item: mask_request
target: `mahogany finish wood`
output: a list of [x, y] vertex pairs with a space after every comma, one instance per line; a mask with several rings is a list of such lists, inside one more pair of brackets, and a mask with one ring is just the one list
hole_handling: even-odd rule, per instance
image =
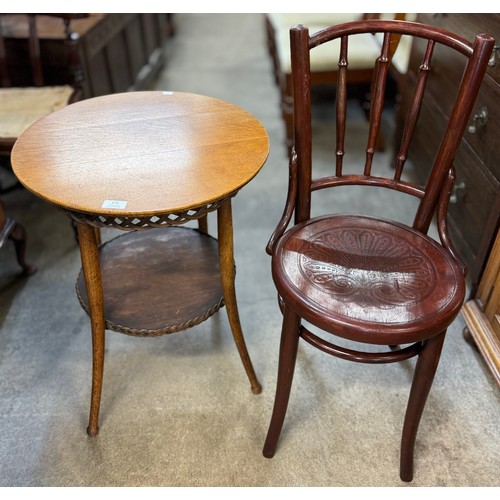
[[[260, 122], [244, 110], [221, 100], [194, 94], [156, 91], [118, 94], [90, 99], [73, 104], [39, 121], [23, 134], [14, 147], [12, 158], [14, 172], [25, 187], [36, 195], [59, 208], [77, 223], [83, 269], [77, 287], [79, 299], [91, 318], [93, 354], [92, 391], [88, 435], [97, 435], [102, 385], [106, 328], [132, 335], [155, 336], [179, 331], [199, 323], [225, 305], [233, 336], [253, 391], [257, 395], [261, 390], [248, 353], [240, 324], [236, 300], [231, 207], [231, 198], [257, 174], [267, 158], [269, 147], [267, 134]], [[98, 227], [112, 227], [130, 232], [98, 247]], [[217, 212], [217, 241], [207, 235], [207, 214]], [[199, 230], [174, 227], [194, 220], [199, 220]]]
[[[488, 35], [478, 35], [472, 43], [449, 32], [412, 22], [375, 20], [348, 23], [331, 27], [310, 36], [307, 28], [299, 26], [291, 30], [292, 71], [294, 96], [294, 145], [290, 160], [289, 192], [283, 216], [266, 249], [272, 256], [272, 274], [280, 299], [283, 321], [275, 404], [263, 452], [267, 458], [274, 455], [284, 421], [291, 388], [299, 338], [329, 354], [356, 362], [373, 363], [395, 362], [418, 356], [402, 433], [400, 475], [402, 480], [411, 481], [413, 477], [413, 454], [418, 427], [437, 367], [446, 331], [459, 312], [465, 296], [465, 269], [448, 236], [447, 212], [454, 181], [453, 161], [482, 80], [495, 41]], [[373, 74], [371, 111], [365, 161], [356, 174], [343, 172], [347, 74], [341, 73], [337, 95], [337, 140], [331, 175], [315, 178], [312, 162], [311, 85], [309, 54], [316, 46], [341, 38], [339, 64], [348, 72], [347, 48], [350, 36], [359, 33], [383, 33], [384, 39]], [[449, 121], [440, 132], [440, 147], [427, 183], [421, 187], [405, 179], [404, 165], [424, 100], [427, 76], [432, 70], [432, 54], [436, 46], [441, 44], [451, 47], [463, 60], [463, 77]], [[406, 35], [422, 39], [427, 46], [421, 65], [397, 157], [397, 164], [392, 179], [378, 176], [374, 162], [376, 138], [380, 128], [392, 37]], [[326, 215], [310, 218], [314, 191], [346, 185], [376, 186], [402, 192], [419, 200], [412, 227], [374, 216], [352, 215]], [[328, 334], [359, 343], [389, 346], [389, 350], [366, 352], [339, 346], [314, 333], [302, 323], [303, 319]], [[426, 235], [433, 216], [438, 222], [439, 243]], [[286, 232], [294, 214], [295, 222]]]
[[[497, 137], [500, 126], [500, 59], [500, 13], [453, 13], [431, 14], [419, 13], [418, 21], [449, 30], [468, 38], [481, 31], [490, 32], [497, 40], [463, 140], [454, 162], [457, 178], [449, 213], [450, 232], [456, 247], [469, 269], [468, 277], [470, 296], [463, 309], [463, 316], [467, 325], [465, 337], [482, 355], [495, 380], [500, 384], [500, 334], [495, 310], [500, 310], [496, 289], [498, 257], [498, 230], [500, 223], [500, 144]], [[437, 50], [433, 58], [434, 78], [429, 80], [429, 92], [430, 102], [423, 108], [419, 127], [416, 131], [409, 155], [409, 160], [421, 167], [416, 172], [420, 179], [425, 179], [429, 172], [427, 167], [436, 150], [435, 129], [450, 115], [452, 90], [459, 81], [460, 60], [449, 51]], [[407, 75], [403, 78], [410, 83], [414, 81], [423, 49], [422, 44], [413, 44]], [[409, 95], [406, 89], [412, 85], [401, 84], [401, 110], [403, 115], [407, 108]], [[444, 96], [441, 91], [444, 86], [451, 89]]]

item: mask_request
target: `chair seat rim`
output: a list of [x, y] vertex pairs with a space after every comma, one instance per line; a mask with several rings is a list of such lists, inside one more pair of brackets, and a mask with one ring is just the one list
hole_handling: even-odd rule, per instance
[[[465, 281], [462, 271], [447, 250], [429, 236], [423, 234], [404, 224], [383, 218], [363, 215], [348, 215], [341, 214], [321, 216], [309, 219], [290, 228], [282, 237], [276, 245], [272, 260], [272, 274], [274, 282], [280, 296], [286, 305], [296, 312], [303, 319], [327, 332], [349, 340], [371, 344], [385, 345], [400, 344], [405, 344], [427, 339], [445, 330], [453, 321], [459, 313], [465, 294]], [[297, 287], [293, 284], [284, 269], [284, 253], [291, 238], [299, 233], [306, 227], [326, 220], [333, 222], [339, 217], [356, 222], [388, 224], [402, 229], [416, 236], [437, 250], [449, 267], [450, 272], [455, 278], [455, 287], [450, 287], [450, 299], [446, 306], [433, 318], [425, 317], [405, 322], [396, 323], [370, 322], [340, 313], [322, 306], [316, 302], [311, 300]]]

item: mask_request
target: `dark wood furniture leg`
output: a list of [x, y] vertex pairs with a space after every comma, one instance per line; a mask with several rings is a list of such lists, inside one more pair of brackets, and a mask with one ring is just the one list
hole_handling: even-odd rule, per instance
[[278, 374], [275, 401], [272, 416], [263, 450], [263, 455], [268, 458], [272, 458], [274, 456], [278, 440], [282, 429], [289, 400], [296, 360], [299, 338], [300, 318], [290, 309], [285, 307], [280, 346]]
[[403, 481], [410, 482], [413, 478], [413, 471], [414, 449], [418, 428], [428, 395], [430, 391], [438, 364], [446, 332], [446, 330], [436, 336], [424, 341], [424, 346], [418, 357], [409, 398], [403, 429], [401, 446], [400, 476]]
[[31, 275], [36, 272], [37, 268], [28, 264], [25, 260], [26, 240], [26, 232], [23, 226], [17, 222], [13, 221], [13, 227], [11, 232], [8, 238], [13, 241], [17, 258], [18, 264], [22, 267], [23, 271], [22, 275]]
[[95, 228], [83, 223], [78, 223], [77, 227], [81, 254], [82, 265], [88, 298], [92, 333], [92, 352], [93, 358], [91, 404], [90, 410], [89, 423], [87, 430], [88, 435], [92, 437], [98, 434], [99, 430], [98, 422], [102, 388], [104, 361], [105, 335], [104, 302], [98, 247]]
[[19, 264], [23, 269], [22, 274], [26, 276], [34, 274], [37, 270], [36, 267], [30, 265], [25, 261], [26, 239], [26, 232], [23, 226], [14, 220], [6, 216], [1, 203], [0, 206], [0, 249], [8, 238], [13, 242], [15, 249], [17, 260]]
[[229, 199], [222, 203], [217, 212], [219, 250], [220, 268], [222, 285], [227, 313], [233, 336], [235, 342], [248, 377], [251, 385], [251, 389], [254, 394], [259, 394], [262, 389], [254, 371], [247, 349], [244, 338], [240, 322], [236, 298], [235, 287], [235, 268], [233, 250], [233, 237], [232, 214], [231, 200]]

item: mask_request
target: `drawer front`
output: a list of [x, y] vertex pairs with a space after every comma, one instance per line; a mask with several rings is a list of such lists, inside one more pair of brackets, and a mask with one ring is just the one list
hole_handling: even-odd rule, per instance
[[[431, 63], [431, 69], [428, 79], [428, 91], [439, 97], [440, 106], [445, 113], [449, 115], [452, 109], [460, 82], [468, 59], [449, 47], [439, 45], [435, 48]], [[476, 34], [489, 31], [500, 40], [500, 14], [440, 14], [436, 15], [428, 14], [419, 14], [418, 20], [423, 23], [446, 29], [469, 40], [473, 40]], [[410, 60], [410, 72], [415, 76], [423, 58], [427, 44], [425, 40], [416, 39], [413, 45]], [[500, 84], [500, 55], [497, 62], [493, 56], [491, 60], [492, 65], [488, 67], [487, 74], [492, 80]]]
[[[465, 188], [456, 204], [450, 206], [449, 223], [451, 236], [460, 254], [467, 264], [473, 284], [477, 283], [487, 258], [500, 216], [500, 197], [499, 192], [500, 170], [500, 141], [497, 134], [500, 129], [500, 56], [496, 50], [491, 59], [468, 126], [476, 125], [476, 131], [466, 129], [455, 163], [458, 178], [457, 185], [463, 184]], [[441, 125], [450, 114], [465, 65], [463, 56], [446, 47], [437, 47], [433, 56], [428, 82], [426, 98], [430, 98], [430, 104], [424, 105], [409, 157], [415, 165], [418, 181], [425, 182], [437, 151]], [[478, 33], [489, 33], [497, 40], [496, 45], [500, 45], [500, 14], [418, 14], [417, 21], [451, 31], [471, 42]], [[417, 40], [413, 43], [408, 74], [409, 83], [415, 79], [427, 45], [425, 41]], [[401, 104], [408, 101], [407, 94], [412, 92], [412, 85], [405, 85], [401, 90]], [[482, 125], [480, 120], [473, 123], [474, 115], [480, 116], [483, 108], [487, 109], [487, 121]]]
[[[426, 93], [438, 97], [439, 105], [442, 111], [448, 116], [450, 115], [457, 96], [458, 89], [468, 59], [447, 46], [439, 45], [435, 47], [431, 61], [430, 68], [427, 78]], [[413, 78], [416, 78], [420, 66], [423, 60], [427, 45], [427, 41], [422, 39], [416, 39], [413, 44], [410, 60], [410, 73]]]
[[[427, 95], [423, 105], [412, 142], [409, 150], [408, 157], [414, 167], [413, 172], [418, 182], [422, 185], [426, 183], [432, 167], [433, 161], [437, 154], [445, 123], [445, 118], [442, 113], [434, 103], [431, 96]], [[412, 78], [408, 78], [407, 88], [413, 88], [415, 83]], [[404, 104], [409, 107], [409, 102]], [[411, 95], [412, 91], [407, 93]]]
[[[494, 175], [497, 180], [500, 180], [500, 142], [499, 138], [500, 126], [500, 85], [487, 75], [484, 81], [477, 99], [469, 122], [469, 126], [464, 133], [464, 138], [471, 146], [489, 171]], [[486, 112], [485, 122], [483, 119]]]
[[[500, 45], [500, 14], [480, 13], [469, 14], [459, 13], [451, 14], [418, 14], [418, 21], [427, 24], [448, 30], [472, 42], [476, 35], [482, 33], [487, 33], [494, 37], [496, 41], [496, 45]], [[497, 52], [495, 57], [492, 57], [487, 72], [494, 80], [500, 82], [500, 53]]]
[[[450, 204], [449, 213], [450, 233], [457, 250], [468, 266], [473, 283], [477, 280], [482, 269], [483, 263], [488, 251], [489, 244], [494, 233], [499, 214], [498, 201], [499, 183], [489, 172], [467, 142], [463, 140], [456, 157], [455, 164], [457, 175], [456, 186], [464, 186], [457, 193], [456, 202]], [[409, 158], [413, 166], [418, 181], [424, 183], [429, 175], [432, 164], [437, 152], [445, 123], [445, 118], [440, 110], [433, 101], [427, 100], [423, 107], [412, 146], [409, 153]]]
[[450, 203], [449, 210], [450, 233], [453, 241], [456, 245], [457, 249], [469, 268], [470, 275], [474, 283], [478, 280], [489, 250], [490, 243], [494, 236], [499, 215], [499, 183], [486, 172], [483, 165], [468, 144], [462, 141], [459, 153], [456, 158], [455, 165], [457, 177], [455, 186], [458, 187], [455, 203]]
[[[465, 57], [448, 47], [439, 45], [435, 47], [427, 79], [426, 92], [438, 97], [440, 108], [448, 117], [451, 113], [455, 103], [459, 87], [467, 61]], [[425, 53], [427, 41], [419, 39], [414, 42], [410, 62], [410, 72], [412, 77], [416, 78], [417, 74]], [[484, 80], [481, 88], [484, 86]]]

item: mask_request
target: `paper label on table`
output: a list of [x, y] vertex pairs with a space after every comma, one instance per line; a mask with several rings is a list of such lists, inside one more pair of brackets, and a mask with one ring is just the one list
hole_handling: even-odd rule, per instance
[[102, 205], [102, 208], [120, 209], [124, 209], [127, 205], [127, 201], [121, 200], [105, 200]]

